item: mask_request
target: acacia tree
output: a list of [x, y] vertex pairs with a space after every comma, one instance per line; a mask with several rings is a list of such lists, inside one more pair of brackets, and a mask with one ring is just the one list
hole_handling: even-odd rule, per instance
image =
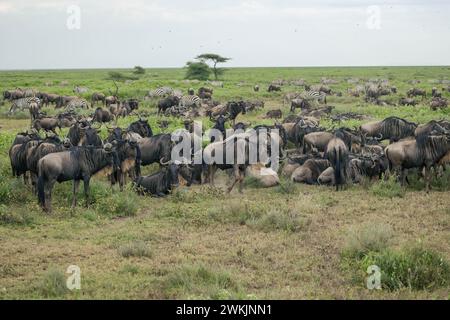
[[206, 80], [208, 79], [211, 72], [211, 70], [207, 64], [202, 61], [198, 62], [194, 62], [190, 61], [191, 62], [187, 62], [186, 67], [187, 69], [185, 78], [188, 79]]
[[217, 80], [219, 75], [223, 74], [224, 70], [225, 69], [217, 68], [217, 64], [220, 63], [224, 63], [232, 59], [230, 58], [223, 57], [217, 54], [210, 53], [206, 53], [198, 56], [195, 58], [201, 61], [211, 61], [212, 65], [212, 69], [215, 79], [216, 80]]

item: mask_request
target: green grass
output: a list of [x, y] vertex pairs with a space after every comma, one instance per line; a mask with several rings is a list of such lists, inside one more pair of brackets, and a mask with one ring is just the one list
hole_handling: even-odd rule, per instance
[[[227, 174], [219, 173], [216, 187], [207, 185], [176, 188], [167, 198], [140, 197], [127, 187], [123, 193], [112, 189], [105, 177], [97, 176], [91, 180], [91, 200], [87, 209], [81, 186], [78, 207], [72, 211], [72, 183], [55, 184], [53, 195], [53, 214], [42, 213], [29, 186], [11, 176], [8, 151], [16, 133], [29, 127], [27, 113], [8, 115], [9, 102], [0, 105], [0, 258], [0, 299], [49, 298], [80, 299], [161, 299], [165, 298], [248, 299], [374, 298], [374, 292], [365, 289], [366, 264], [380, 265], [387, 290], [376, 293], [376, 298], [448, 299], [449, 282], [443, 280], [450, 253], [448, 246], [449, 210], [449, 170], [432, 182], [432, 192], [425, 194], [423, 181], [411, 173], [409, 186], [402, 189], [394, 179], [376, 182], [368, 181], [340, 192], [325, 186], [306, 186], [282, 178], [278, 187], [263, 189], [252, 179], [246, 179], [243, 195], [236, 191], [225, 193], [230, 182]], [[333, 113], [354, 112], [369, 116], [369, 120], [348, 120], [338, 125], [355, 127], [364, 122], [394, 115], [420, 123], [435, 119], [450, 119], [450, 109], [430, 111], [428, 98], [415, 107], [376, 106], [346, 95], [348, 78], [360, 78], [362, 83], [372, 78], [387, 78], [400, 92], [388, 98], [397, 101], [410, 86], [409, 79], [422, 80], [418, 87], [431, 91], [431, 79], [448, 79], [450, 67], [371, 67], [367, 68], [230, 68], [223, 77], [224, 88], [214, 88], [214, 99], [224, 102], [234, 99], [260, 99], [265, 101], [265, 109], [238, 116], [238, 120], [258, 124], [273, 124], [274, 120], [261, 118], [268, 110], [281, 108], [284, 116], [289, 115], [289, 106], [282, 106], [282, 94], [303, 89], [284, 85], [281, 93], [267, 93], [266, 86], [275, 79], [304, 79], [311, 84], [318, 83], [322, 77], [337, 79], [338, 83], [329, 86], [335, 91], [343, 91], [343, 97], [329, 96], [329, 104], [335, 106]], [[93, 91], [115, 90], [111, 80], [106, 80], [110, 71], [130, 74], [131, 70], [45, 70], [41, 71], [0, 71], [0, 91], [17, 87], [30, 87], [47, 92], [70, 95], [75, 85], [85, 86]], [[205, 82], [185, 82], [183, 69], [148, 69], [146, 73], [130, 83], [119, 82], [119, 96], [141, 98], [140, 112], [146, 113], [155, 133], [161, 132], [156, 114], [156, 101], [142, 100], [147, 91], [162, 86], [171, 86], [185, 92], [191, 87], [210, 86]], [[64, 290], [66, 275], [54, 270], [65, 270], [71, 263], [80, 266], [82, 274], [82, 290]], [[163, 117], [170, 122], [167, 132], [182, 127], [184, 119]], [[430, 251], [410, 251], [402, 248], [419, 241]], [[117, 121], [123, 128], [138, 118], [133, 116]], [[157, 165], [142, 168], [145, 175], [159, 169]], [[332, 128], [331, 120], [323, 118], [320, 126]], [[51, 107], [43, 110], [52, 115], [58, 112]], [[203, 126], [207, 128], [213, 124], [204, 117]], [[255, 84], [261, 85], [260, 93], [252, 91]], [[107, 137], [107, 128], [102, 126], [101, 137]], [[80, 112], [88, 115], [92, 110]]]

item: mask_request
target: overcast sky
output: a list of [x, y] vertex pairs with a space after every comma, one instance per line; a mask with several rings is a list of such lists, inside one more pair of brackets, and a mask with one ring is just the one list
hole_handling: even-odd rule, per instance
[[[349, 0], [222, 0], [167, 0], [163, 1], [125, 0], [0, 0], [0, 69], [107, 68], [111, 67], [128, 68], [138, 65], [146, 67], [180, 67], [200, 53], [211, 52], [234, 58], [225, 66], [328, 66], [359, 65], [450, 65], [450, 0], [387, 0], [383, 1]], [[78, 20], [77, 7], [81, 11]]]

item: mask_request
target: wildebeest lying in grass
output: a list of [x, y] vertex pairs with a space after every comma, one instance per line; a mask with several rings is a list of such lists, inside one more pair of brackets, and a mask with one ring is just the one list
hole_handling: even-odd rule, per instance
[[84, 192], [87, 206], [89, 203], [89, 185], [91, 177], [96, 173], [108, 166], [111, 166], [113, 173], [116, 169], [117, 159], [117, 155], [111, 144], [107, 143], [103, 148], [97, 148], [92, 146], [82, 147], [75, 147], [67, 151], [48, 154], [38, 161], [38, 181], [37, 186], [39, 203], [43, 210], [50, 213], [52, 211], [51, 200], [53, 187], [56, 182], [73, 181], [73, 196], [72, 207], [76, 206], [79, 183], [82, 179], [84, 183]]

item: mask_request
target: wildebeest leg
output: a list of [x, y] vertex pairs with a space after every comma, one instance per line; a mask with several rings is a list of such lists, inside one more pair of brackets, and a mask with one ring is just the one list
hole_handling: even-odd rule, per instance
[[432, 173], [431, 172], [431, 167], [424, 166], [424, 177], [426, 184], [426, 192], [429, 193], [430, 189], [430, 182]]
[[236, 165], [233, 165], [234, 177], [234, 181], [230, 187], [228, 188], [228, 192], [229, 194], [232, 190], [235, 184], [239, 181], [240, 181], [240, 174], [238, 165], [234, 164]]
[[85, 206], [88, 207], [89, 207], [89, 186], [90, 178], [89, 176], [85, 176], [84, 178], [83, 176], [84, 188], [85, 199], [86, 203]]
[[52, 211], [52, 191], [55, 181], [48, 181], [48, 182], [45, 187], [45, 199], [44, 210], [49, 213], [53, 212]]
[[78, 180], [74, 180], [73, 183], [73, 195], [72, 208], [74, 208], [76, 207], [77, 199], [77, 195], [80, 181]]
[[125, 179], [125, 173], [122, 171], [120, 171], [119, 174], [119, 181], [120, 191], [123, 192]]
[[210, 165], [208, 169], [208, 178], [211, 186], [214, 186], [214, 177], [216, 169], [214, 165]]

